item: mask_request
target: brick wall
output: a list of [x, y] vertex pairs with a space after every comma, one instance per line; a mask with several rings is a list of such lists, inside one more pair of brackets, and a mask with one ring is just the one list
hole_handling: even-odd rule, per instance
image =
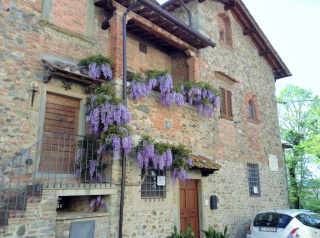
[[73, 32], [80, 33], [85, 35], [86, 33], [87, 8], [88, 7], [87, 0], [54, 0], [53, 3], [52, 13], [51, 20], [52, 18], [52, 23], [65, 29]]
[[[94, 30], [95, 40], [92, 42], [85, 38], [81, 38], [72, 32], [67, 33], [59, 31], [51, 26], [40, 21], [41, 17], [42, 1], [37, 0], [30, 4], [30, 1], [23, 0], [18, 2], [14, 1], [8, 1], [2, 2], [9, 11], [0, 11], [0, 29], [6, 29], [1, 33], [0, 48], [0, 129], [1, 133], [0, 146], [0, 164], [4, 163], [10, 160], [14, 155], [27, 148], [37, 141], [40, 108], [41, 102], [40, 98], [42, 94], [42, 76], [44, 70], [40, 59], [45, 55], [50, 55], [59, 57], [76, 62], [85, 57], [99, 52], [105, 55], [109, 55], [109, 33], [100, 29], [100, 24], [95, 26]], [[29, 109], [29, 103], [31, 92], [29, 85], [34, 80], [38, 82], [39, 86], [39, 90], [36, 94], [35, 106]], [[105, 16], [104, 10], [95, 9], [95, 19], [103, 20]], [[54, 87], [61, 88], [61, 82], [57, 81]], [[79, 1], [72, 1], [73, 4]], [[64, 14], [65, 18], [69, 14]], [[71, 1], [63, 1], [71, 3]], [[72, 18], [68, 21], [73, 21]]]
[[[133, 69], [133, 70], [138, 72], [143, 71], [146, 69], [156, 69], [161, 71], [167, 69], [171, 70], [171, 57], [167, 54], [162, 51], [154, 44], [145, 41], [139, 37], [130, 33], [127, 39], [127, 55], [128, 67]], [[139, 42], [146, 44], [147, 46], [147, 55], [139, 50]]]

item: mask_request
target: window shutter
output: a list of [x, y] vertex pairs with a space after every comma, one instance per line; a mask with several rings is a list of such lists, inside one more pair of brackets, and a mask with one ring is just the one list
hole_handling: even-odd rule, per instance
[[227, 114], [226, 113], [227, 108], [226, 107], [225, 91], [225, 89], [224, 88], [220, 88], [220, 93], [221, 97], [220, 95], [221, 100], [220, 101], [220, 110], [221, 116], [226, 117]]
[[226, 119], [231, 120], [233, 119], [232, 104], [232, 93], [229, 91], [225, 89], [220, 87], [220, 116]]
[[227, 115], [228, 119], [231, 119], [231, 121], [233, 117], [232, 106], [232, 93], [229, 91], [227, 91], [227, 111], [228, 111]]

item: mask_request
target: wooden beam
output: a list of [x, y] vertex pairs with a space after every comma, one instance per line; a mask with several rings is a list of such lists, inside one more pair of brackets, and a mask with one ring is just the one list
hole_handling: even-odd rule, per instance
[[227, 11], [234, 7], [236, 3], [236, 0], [231, 0], [229, 3], [225, 4], [225, 8], [224, 6], [225, 11]]
[[243, 35], [248, 35], [253, 33], [257, 31], [256, 30], [253, 26], [252, 28], [247, 29], [243, 31]]
[[276, 69], [278, 70], [274, 70], [273, 73], [277, 75], [282, 73], [283, 72], [285, 71], [282, 69]]
[[263, 56], [271, 53], [271, 50], [269, 49], [264, 50], [259, 52], [259, 56]]
[[131, 21], [132, 21], [138, 26], [143, 29], [160, 38], [172, 45], [181, 50], [186, 50], [188, 49], [194, 52], [198, 52], [196, 48], [185, 42], [161, 28], [154, 24], [140, 17], [136, 16], [131, 19]]

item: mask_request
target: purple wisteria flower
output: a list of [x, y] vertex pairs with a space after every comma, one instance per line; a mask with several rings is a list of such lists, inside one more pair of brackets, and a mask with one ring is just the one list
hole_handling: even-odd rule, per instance
[[93, 175], [96, 170], [96, 168], [98, 165], [98, 161], [96, 160], [89, 160], [90, 167], [89, 167], [90, 183], [93, 181]]
[[97, 198], [92, 200], [89, 205], [88, 212], [91, 212], [93, 210], [94, 206], [95, 204], [96, 206], [96, 207], [100, 205], [105, 209], [108, 209], [106, 208], [106, 204], [101, 198], [101, 196], [97, 196]]
[[[97, 63], [91, 63], [89, 64], [89, 68], [88, 75], [90, 76], [95, 80], [102, 77], [107, 80], [111, 80], [112, 78], [112, 71], [109, 64], [107, 63], [100, 65], [95, 64]], [[80, 66], [79, 69], [80, 71]]]
[[118, 161], [119, 159], [119, 153], [121, 148], [120, 143], [120, 137], [116, 135], [113, 135], [112, 138], [112, 146], [114, 155], [115, 161]]
[[171, 179], [173, 180], [173, 184], [176, 184], [176, 180], [178, 177], [178, 180], [183, 181], [184, 181], [188, 179], [189, 181], [190, 177], [190, 174], [183, 168], [180, 169], [176, 168], [172, 171], [171, 172]]
[[109, 64], [107, 63], [101, 65], [101, 70], [103, 75], [106, 80], [111, 80], [113, 76], [112, 71]]

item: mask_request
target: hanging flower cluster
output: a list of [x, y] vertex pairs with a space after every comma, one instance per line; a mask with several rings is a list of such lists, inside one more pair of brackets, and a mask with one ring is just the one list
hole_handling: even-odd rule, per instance
[[96, 209], [100, 204], [105, 210], [107, 210], [106, 205], [106, 203], [102, 200], [100, 195], [98, 196], [97, 197], [97, 198], [92, 200], [90, 203], [88, 210], [88, 212], [91, 212], [93, 209], [95, 205]]
[[122, 99], [116, 98], [114, 93], [109, 85], [102, 86], [94, 88], [94, 94], [91, 99], [87, 112], [89, 116], [90, 124], [90, 134], [94, 134], [99, 135], [104, 145], [100, 148], [98, 152], [101, 153], [107, 149], [107, 145], [111, 145], [113, 149], [115, 160], [118, 161], [120, 149], [123, 148], [126, 155], [130, 152], [131, 148], [131, 143], [132, 141], [129, 129], [124, 124], [131, 122], [131, 114], [123, 104]]
[[93, 55], [81, 60], [78, 64], [80, 72], [84, 70], [84, 69], [88, 70], [88, 75], [92, 77], [94, 80], [98, 79], [103, 78], [106, 80], [111, 80], [112, 78], [112, 71], [110, 65], [112, 61], [109, 57], [106, 57], [101, 54], [97, 54], [99, 55]]
[[204, 117], [206, 117], [207, 112], [212, 119], [213, 115], [213, 111], [214, 107], [218, 107], [220, 103], [219, 97], [219, 93], [217, 89], [213, 88], [213, 86], [207, 82], [199, 82], [192, 81], [188, 82], [183, 82], [179, 83], [181, 88], [183, 89], [183, 94], [186, 100], [189, 104], [189, 105], [193, 105], [197, 106], [198, 112], [199, 115], [202, 111]]
[[163, 142], [156, 142], [149, 136], [142, 136], [136, 149], [137, 156], [139, 165], [141, 169], [147, 169], [151, 166], [156, 169], [164, 170], [166, 168], [171, 171], [171, 177], [175, 185], [177, 177], [181, 181], [185, 181], [186, 179], [190, 179], [189, 171], [192, 165], [192, 161], [190, 155], [191, 151], [187, 149], [182, 145], [176, 146]]
[[98, 155], [96, 151], [90, 148], [94, 148], [97, 141], [94, 137], [84, 137], [83, 139], [78, 141], [77, 146], [78, 148], [75, 159], [77, 166], [76, 178], [80, 178], [85, 181], [89, 180], [91, 182], [89, 183], [98, 182], [102, 182], [102, 171], [106, 166], [105, 164], [101, 164], [97, 161]]
[[142, 97], [146, 96], [150, 97], [150, 93], [152, 89], [159, 88], [161, 95], [161, 103], [165, 106], [169, 106], [173, 103], [177, 103], [179, 107], [187, 102], [191, 105], [197, 106], [198, 110], [198, 114], [202, 113], [205, 118], [207, 114], [212, 118], [213, 114], [214, 107], [216, 107], [220, 104], [219, 97], [218, 98], [219, 92], [213, 86], [206, 82], [197, 82], [193, 81], [189, 82], [178, 82], [174, 87], [173, 85], [171, 76], [168, 71], [146, 70], [144, 74], [138, 73], [129, 75], [129, 80], [131, 80], [130, 95], [131, 99], [135, 99], [138, 100]]
[[162, 98], [161, 100], [162, 104], [168, 106], [166, 103], [166, 98], [170, 97], [170, 91], [173, 87], [172, 79], [170, 74], [168, 70], [163, 71], [153, 70], [147, 70], [143, 73], [145, 74], [140, 73], [130, 74], [128, 78], [131, 81], [130, 94], [131, 99], [135, 99], [138, 100], [142, 97], [146, 96], [150, 97], [150, 93], [152, 89], [159, 87], [160, 89], [161, 94]]

